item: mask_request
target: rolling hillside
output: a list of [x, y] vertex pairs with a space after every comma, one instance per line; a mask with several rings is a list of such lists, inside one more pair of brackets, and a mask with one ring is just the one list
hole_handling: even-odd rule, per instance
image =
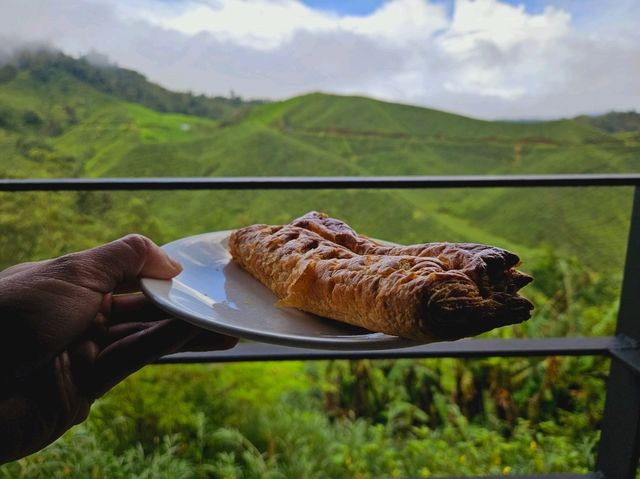
[[[95, 75], [78, 74], [73, 62], [86, 69], [88, 63], [57, 56], [48, 64], [40, 57], [37, 63], [25, 61], [0, 78], [0, 175], [4, 177], [75, 176], [81, 177], [142, 176], [343, 175], [404, 175], [608, 172], [639, 171], [639, 136], [611, 134], [580, 119], [530, 123], [488, 122], [434, 110], [355, 97], [345, 97], [315, 93], [280, 102], [253, 105], [221, 119], [166, 112], [166, 105], [151, 109], [150, 94], [134, 96], [118, 90], [122, 82], [97, 89]], [[607, 272], [619, 270], [624, 251], [630, 192], [624, 189], [598, 190], [548, 190], [245, 192], [102, 193], [57, 195], [35, 194], [28, 201], [56, 211], [66, 225], [47, 224], [49, 231], [85, 231], [81, 245], [110, 238], [134, 228], [151, 235], [159, 242], [208, 230], [234, 227], [253, 222], [281, 222], [315, 208], [343, 218], [369, 234], [401, 242], [436, 240], [488, 242], [529, 253], [546, 245], [573, 256], [593, 269]], [[27, 237], [44, 220], [23, 218], [31, 227], [19, 228], [12, 224], [11, 205], [22, 200], [8, 194], [3, 202], [0, 224], [3, 230], [24, 236], [20, 252], [12, 252], [10, 243], [2, 247], [2, 264], [72, 248], [71, 240], [53, 246], [51, 239]], [[137, 76], [135, 88], [157, 93], [158, 87]], [[128, 78], [109, 67], [113, 77]]]
[[265, 119], [274, 125], [286, 130], [333, 135], [337, 136], [358, 133], [363, 136], [385, 138], [435, 140], [471, 140], [498, 141], [518, 140], [530, 143], [606, 142], [610, 138], [600, 130], [585, 123], [572, 120], [524, 123], [483, 121], [427, 108], [378, 101], [363, 97], [345, 97], [313, 93], [282, 102], [278, 106], [266, 105], [253, 110], [253, 117]]

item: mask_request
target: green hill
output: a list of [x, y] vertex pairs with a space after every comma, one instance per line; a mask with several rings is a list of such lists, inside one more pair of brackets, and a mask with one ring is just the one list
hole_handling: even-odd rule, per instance
[[362, 97], [348, 97], [313, 93], [289, 100], [276, 105], [266, 105], [253, 110], [253, 117], [264, 119], [272, 125], [284, 130], [326, 134], [335, 136], [356, 135], [393, 139], [419, 138], [425, 140], [470, 140], [501, 141], [518, 140], [530, 143], [563, 143], [606, 142], [612, 139], [593, 126], [572, 120], [524, 123], [483, 121], [427, 108], [385, 102]]
[[[388, 103], [361, 97], [348, 97], [315, 93], [273, 103], [243, 106], [249, 113], [221, 114], [224, 120], [184, 114], [158, 111], [171, 109], [171, 98], [181, 98], [181, 104], [232, 104], [168, 92], [134, 73], [112, 67], [106, 69], [64, 56], [34, 57], [3, 68], [0, 77], [0, 173], [3, 177], [84, 176], [395, 175], [621, 172], [638, 170], [639, 142], [630, 137], [620, 138], [579, 119], [529, 123], [489, 122], [420, 107]], [[145, 231], [161, 242], [185, 235], [248, 223], [285, 221], [310, 209], [320, 209], [344, 218], [371, 235], [403, 242], [435, 240], [488, 242], [526, 252], [548, 245], [563, 253], [574, 255], [591, 268], [617, 272], [624, 254], [629, 198], [628, 190], [513, 190], [264, 192], [201, 192], [89, 194], [101, 215], [97, 218], [88, 207], [82, 207], [85, 242], [104, 240], [132, 228]], [[72, 247], [72, 240], [52, 248], [49, 240], [46, 245], [22, 248], [20, 255], [2, 254], [5, 263], [31, 255], [45, 255]], [[51, 209], [64, 197], [73, 204], [74, 195], [34, 195]], [[62, 210], [71, 225], [77, 221], [72, 210]], [[9, 209], [14, 196], [7, 195], [5, 210]], [[24, 237], [25, 244], [42, 241]], [[146, 93], [137, 96], [130, 93], [136, 89]]]

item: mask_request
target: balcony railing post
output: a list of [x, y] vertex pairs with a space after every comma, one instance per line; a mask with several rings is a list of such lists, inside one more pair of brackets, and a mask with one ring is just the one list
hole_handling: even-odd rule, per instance
[[[619, 479], [635, 477], [640, 451], [640, 377], [630, 368], [618, 359], [612, 357], [607, 389], [607, 393], [596, 465], [596, 470], [606, 478]], [[640, 341], [640, 291], [640, 187], [635, 186], [629, 235], [616, 334], [629, 340], [629, 342]]]

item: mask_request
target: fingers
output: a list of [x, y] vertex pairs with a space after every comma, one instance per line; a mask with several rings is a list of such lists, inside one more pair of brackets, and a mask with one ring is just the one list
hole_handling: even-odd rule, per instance
[[[170, 318], [167, 313], [151, 303], [141, 294], [132, 295], [113, 296], [112, 305], [112, 311], [107, 322], [107, 332], [105, 336], [108, 343], [143, 330], [153, 325], [154, 322]], [[197, 335], [183, 346], [179, 351], [206, 351], [216, 349], [229, 349], [237, 345], [237, 338], [221, 335], [217, 333], [200, 329]]]
[[129, 294], [139, 292], [141, 291], [140, 282], [139, 277], [134, 279], [129, 279], [122, 282], [117, 285], [114, 291], [115, 294]]
[[230, 349], [236, 346], [238, 339], [230, 336], [221, 335], [210, 331], [205, 331], [203, 330], [195, 337], [183, 345], [179, 350], [181, 352], [195, 352]]
[[104, 263], [109, 263], [108, 259], [111, 259], [115, 275], [121, 275], [121, 281], [141, 276], [160, 279], [170, 279], [182, 271], [181, 265], [170, 257], [159, 247], [149, 239], [141, 235], [129, 235], [120, 239], [94, 249], [96, 257], [105, 259]]
[[127, 295], [118, 295], [112, 296], [111, 305], [111, 309], [108, 322], [111, 325], [126, 323], [155, 321], [169, 318], [169, 314], [158, 308], [150, 302], [146, 297], [141, 294], [129, 294]]
[[129, 235], [122, 238], [98, 247], [81, 252], [68, 255], [53, 260], [58, 270], [69, 276], [72, 280], [92, 289], [104, 293], [113, 291], [117, 285], [130, 282], [141, 276], [162, 279], [169, 279], [179, 274], [182, 269], [180, 265], [172, 259], [159, 247], [149, 239], [140, 235]]
[[93, 380], [91, 386], [91, 394], [95, 397], [99, 397], [122, 380], [145, 365], [156, 360], [161, 356], [175, 351], [198, 333], [192, 326], [177, 320], [164, 320], [142, 330], [126, 336], [107, 346], [97, 357], [94, 365]]
[[[147, 328], [151, 322], [168, 319], [168, 314], [151, 303], [141, 294], [111, 295], [110, 304], [111, 312], [108, 321], [108, 341], [111, 342]], [[216, 349], [229, 349], [235, 346], [237, 342], [236, 338], [225, 336], [201, 329], [196, 336], [181, 347], [179, 351], [204, 351]]]
[[[171, 319], [151, 323], [131, 325], [120, 325], [120, 331], [124, 332], [127, 327], [132, 334], [128, 334], [116, 340], [100, 352], [95, 361], [92, 374], [91, 393], [94, 397], [99, 397], [125, 378], [145, 365], [155, 361], [162, 356], [181, 350], [202, 333], [201, 329], [179, 320]], [[238, 340], [209, 332], [206, 341], [209, 349], [227, 349], [234, 346]]]
[[104, 338], [103, 346], [106, 347], [121, 339], [147, 329], [154, 326], [159, 321], [155, 321], [151, 322], [133, 322], [118, 324], [109, 328], [107, 333]]
[[100, 352], [100, 348], [96, 342], [89, 340], [82, 340], [68, 348], [68, 353], [71, 364], [71, 371], [75, 380], [77, 387], [85, 393], [83, 386], [93, 375], [93, 366], [97, 357]]

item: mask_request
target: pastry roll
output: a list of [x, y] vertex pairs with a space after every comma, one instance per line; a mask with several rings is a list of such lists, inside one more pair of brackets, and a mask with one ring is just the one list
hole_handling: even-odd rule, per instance
[[236, 230], [230, 236], [229, 247], [233, 260], [278, 295], [278, 305], [292, 307], [378, 332], [426, 342], [457, 339], [478, 334], [500, 326], [522, 322], [528, 319], [533, 305], [517, 294], [518, 290], [530, 282], [533, 278], [516, 270], [520, 260], [515, 254], [495, 247], [464, 243], [429, 243], [406, 246], [384, 244], [357, 233], [341, 221], [316, 212], [311, 212], [285, 225], [273, 226], [258, 224]]

